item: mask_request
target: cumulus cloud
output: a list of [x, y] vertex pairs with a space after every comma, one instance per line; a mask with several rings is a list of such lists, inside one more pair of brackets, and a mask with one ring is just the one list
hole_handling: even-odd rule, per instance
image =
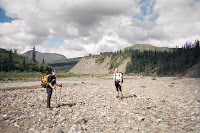
[[[54, 52], [62, 54], [69, 58], [74, 57], [83, 56], [91, 53], [93, 54], [97, 54], [101, 52], [114, 51], [119, 50], [131, 45], [138, 43], [146, 43], [158, 46], [174, 47], [177, 45], [182, 46], [186, 41], [200, 39], [200, 14], [199, 16], [200, 8], [200, 1], [194, 0], [170, 0], [166, 1], [160, 0], [151, 0], [147, 1], [139, 0], [120, 0], [116, 1], [108, 0], [75, 0], [71, 1], [67, 0], [61, 0], [57, 1], [53, 0], [0, 0], [0, 7], [5, 11], [7, 16], [14, 18], [18, 18], [11, 22], [4, 23], [0, 23], [0, 47], [8, 49], [17, 49], [20, 53], [30, 49], [35, 46], [38, 51], [43, 52]], [[55, 48], [47, 48], [49, 41], [53, 38], [62, 38], [65, 42], [55, 49]]]

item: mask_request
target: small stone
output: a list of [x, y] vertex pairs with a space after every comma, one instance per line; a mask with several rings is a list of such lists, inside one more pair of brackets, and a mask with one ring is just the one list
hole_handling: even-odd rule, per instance
[[145, 117], [138, 117], [138, 121], [144, 121], [145, 119]]
[[84, 124], [88, 121], [84, 118], [81, 118], [77, 120], [76, 119], [75, 124]]
[[49, 128], [53, 128], [53, 127], [50, 123], [48, 126]]
[[139, 128], [137, 127], [132, 128], [136, 131], [139, 131]]
[[115, 123], [117, 120], [117, 118], [108, 118], [110, 122]]
[[20, 127], [16, 122], [14, 123], [13, 123], [15, 127], [19, 128]]
[[69, 133], [73, 133], [77, 132], [78, 128], [76, 125], [72, 125], [72, 127], [70, 129]]
[[34, 132], [34, 128], [31, 128], [30, 127], [29, 132]]
[[162, 119], [158, 119], [155, 121], [160, 122], [162, 121]]
[[65, 133], [61, 130], [63, 129], [58, 128], [54, 128], [53, 133]]

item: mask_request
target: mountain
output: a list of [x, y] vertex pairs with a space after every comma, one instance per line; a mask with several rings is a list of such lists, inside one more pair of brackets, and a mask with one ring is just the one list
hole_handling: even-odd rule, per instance
[[[36, 56], [36, 61], [41, 63], [43, 60], [44, 58], [45, 63], [50, 63], [57, 60], [62, 60], [67, 59], [64, 55], [53, 53], [42, 53], [37, 51], [35, 52]], [[32, 51], [34, 50], [30, 50], [20, 55], [28, 59], [31, 59], [32, 55]]]
[[166, 47], [158, 47], [147, 44], [137, 44], [133, 45], [129, 47], [127, 47], [121, 51], [129, 50], [133, 50], [146, 51], [144, 50], [149, 51], [149, 50], [152, 51], [156, 51], [154, 50], [159, 51], [170, 51], [173, 49]]
[[46, 73], [46, 72], [50, 73], [52, 70], [53, 69], [49, 66], [45, 64], [37, 62], [32, 62], [32, 61], [25, 58], [21, 56], [16, 53], [12, 53], [14, 52], [11, 50], [10, 51], [0, 48], [0, 71], [11, 72], [11, 71], [13, 72], [17, 71], [24, 72], [24, 71], [29, 72], [39, 72]]

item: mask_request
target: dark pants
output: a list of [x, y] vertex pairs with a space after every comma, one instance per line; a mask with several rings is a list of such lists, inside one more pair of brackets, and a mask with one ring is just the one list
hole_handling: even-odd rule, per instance
[[47, 92], [47, 96], [48, 94], [47, 99], [47, 107], [50, 108], [50, 106], [51, 108], [50, 103], [52, 92], [52, 88], [50, 87], [48, 87], [46, 88]]
[[121, 87], [119, 83], [115, 83], [116, 89], [118, 91], [122, 91]]

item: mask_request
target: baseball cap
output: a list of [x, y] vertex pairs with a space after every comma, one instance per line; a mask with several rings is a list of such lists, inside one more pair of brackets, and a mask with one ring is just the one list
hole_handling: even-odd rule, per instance
[[51, 71], [54, 72], [56, 72], [56, 70]]

